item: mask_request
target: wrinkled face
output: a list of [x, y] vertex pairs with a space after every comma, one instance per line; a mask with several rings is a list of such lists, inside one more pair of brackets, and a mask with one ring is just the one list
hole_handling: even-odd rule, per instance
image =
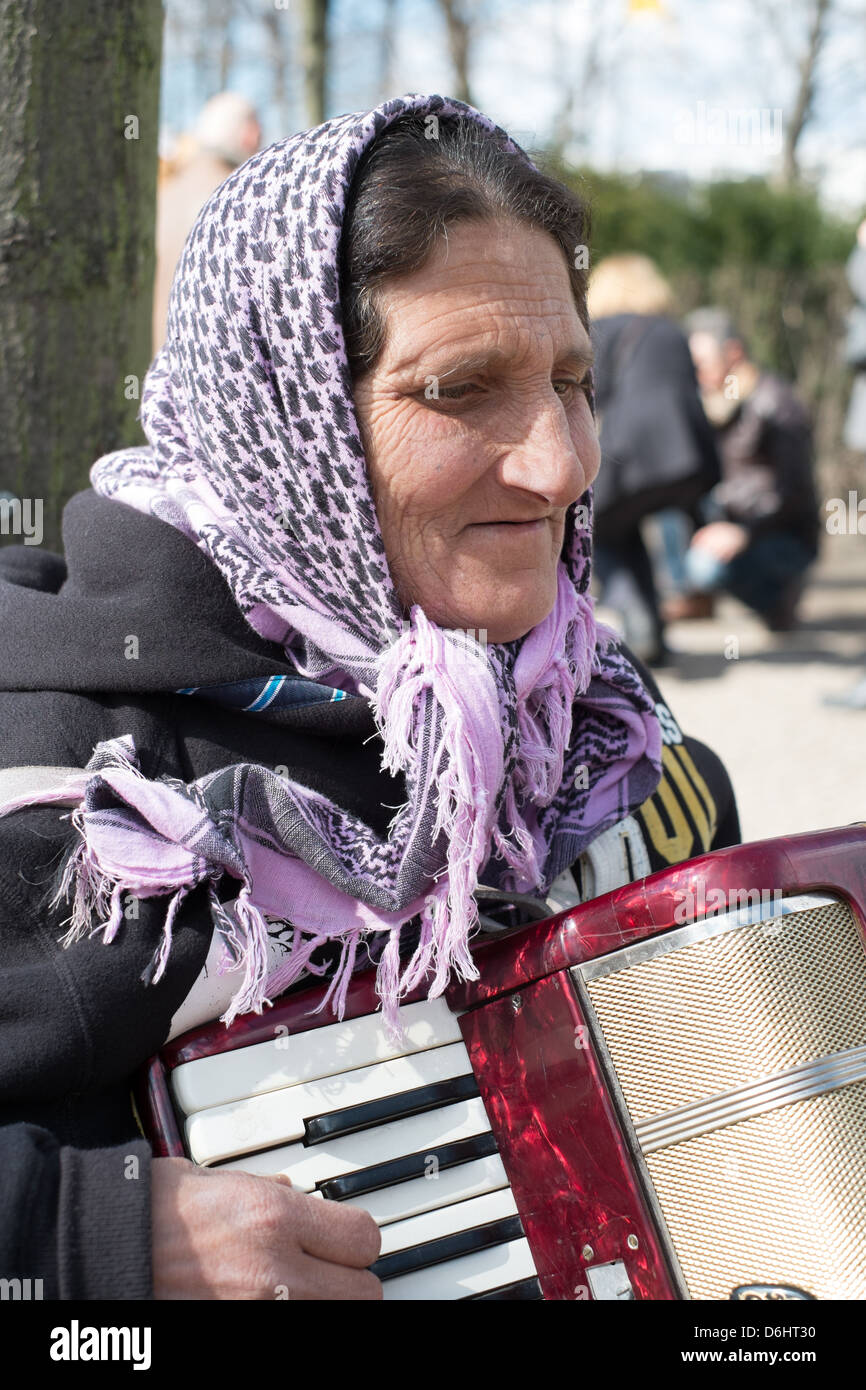
[[587, 378], [592, 346], [577, 313], [562, 251], [546, 232], [510, 223], [458, 224], [421, 270], [384, 288], [379, 302], [386, 324], [385, 347], [375, 367], [355, 383], [355, 404], [366, 452], [373, 495], [393, 582], [405, 608], [418, 603], [432, 621], [449, 628], [486, 629], [489, 642], [507, 642], [522, 636], [547, 616], [555, 602], [557, 564], [563, 541], [565, 513], [597, 476], [600, 458], [596, 427], [588, 405]]

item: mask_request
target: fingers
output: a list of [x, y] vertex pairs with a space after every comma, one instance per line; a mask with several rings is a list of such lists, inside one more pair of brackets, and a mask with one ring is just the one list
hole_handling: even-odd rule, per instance
[[297, 1279], [294, 1287], [287, 1285], [289, 1299], [296, 1301], [377, 1301], [383, 1298], [382, 1283], [367, 1269], [350, 1269], [341, 1264], [331, 1263], [304, 1255], [296, 1265]]
[[377, 1259], [382, 1246], [379, 1229], [372, 1217], [364, 1210], [306, 1194], [293, 1187], [290, 1177], [284, 1173], [270, 1175], [256, 1175], [262, 1182], [282, 1184], [293, 1192], [292, 1206], [286, 1209], [286, 1216], [295, 1232], [301, 1249], [318, 1260], [363, 1270]]
[[321, 1261], [362, 1269], [373, 1263], [378, 1257], [381, 1246], [381, 1237], [378, 1226], [368, 1212], [335, 1202], [304, 1196], [305, 1210], [298, 1231], [301, 1249]]
[[367, 1211], [308, 1195], [294, 1187], [288, 1174], [268, 1176], [201, 1168], [184, 1160], [153, 1160], [152, 1183], [154, 1297], [172, 1299], [201, 1298], [231, 1299], [285, 1297], [302, 1300], [376, 1300], [382, 1297], [381, 1283], [367, 1268], [378, 1256], [381, 1244], [379, 1229]]

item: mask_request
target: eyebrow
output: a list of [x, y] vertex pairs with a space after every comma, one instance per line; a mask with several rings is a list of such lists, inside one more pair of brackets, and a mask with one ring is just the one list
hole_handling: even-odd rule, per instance
[[[507, 365], [513, 355], [501, 348], [493, 348], [455, 357], [446, 355], [447, 349], [439, 349], [442, 369], [433, 373], [441, 379], [460, 373], [467, 373]], [[583, 344], [576, 343], [569, 345], [557, 353], [554, 365], [560, 367], [568, 365], [580, 371], [588, 372], [593, 367], [594, 355], [591, 343]], [[437, 360], [435, 348], [428, 358], [424, 353], [414, 360], [418, 363], [423, 362], [424, 367], [433, 370]], [[405, 369], [406, 364], [400, 363], [394, 370]]]

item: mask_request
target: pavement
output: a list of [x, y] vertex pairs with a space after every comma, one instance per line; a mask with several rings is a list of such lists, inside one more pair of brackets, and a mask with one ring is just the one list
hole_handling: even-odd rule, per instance
[[[824, 536], [822, 552], [802, 601], [800, 627], [789, 634], [770, 634], [749, 611], [732, 598], [720, 598], [713, 619], [669, 625], [666, 636], [675, 653], [672, 665], [653, 672], [682, 730], [710, 745], [725, 762], [736, 792], [744, 841], [866, 821], [866, 711], [824, 706], [822, 697], [848, 691], [866, 672], [866, 536]], [[598, 615], [616, 625], [615, 616], [599, 604]]]

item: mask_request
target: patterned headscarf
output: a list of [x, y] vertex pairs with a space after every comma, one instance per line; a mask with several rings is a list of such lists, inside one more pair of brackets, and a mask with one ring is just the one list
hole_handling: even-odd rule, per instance
[[[113, 452], [95, 463], [90, 477], [97, 492], [163, 519], [201, 548], [223, 574], [245, 618], [262, 637], [282, 645], [297, 675], [369, 699], [384, 743], [383, 766], [405, 776], [407, 802], [395, 813], [387, 838], [321, 795], [262, 765], [235, 765], [188, 783], [142, 777], [130, 737], [100, 744], [75, 789], [82, 797], [71, 817], [80, 834], [62, 888], [76, 891], [69, 939], [98, 928], [110, 940], [121, 924], [121, 895], [173, 894], [153, 975], [164, 970], [176, 907], [195, 884], [209, 880], [213, 917], [227, 945], [225, 968], [244, 967], [243, 982], [225, 1018], [254, 1008], [302, 974], [317, 946], [331, 939], [343, 948], [330, 993], [339, 1012], [359, 947], [372, 933], [389, 932], [376, 979], [390, 1025], [402, 994], [428, 978], [431, 997], [443, 991], [452, 969], [463, 979], [477, 976], [467, 942], [477, 921], [477, 881], [544, 890], [600, 833], [646, 800], [660, 776], [660, 735], [651, 699], [608, 633], [596, 628], [588, 592], [590, 573], [589, 493], [567, 515], [555, 606], [547, 618], [517, 642], [483, 645], [471, 633], [440, 629], [416, 606], [406, 618], [394, 590], [367, 476], [341, 325], [338, 250], [347, 196], [360, 156], [386, 127], [404, 112], [472, 120], [518, 159], [528, 158], [488, 117], [453, 99], [413, 96], [331, 121], [265, 149], [238, 169], [214, 194], [196, 221], [174, 280], [166, 341], [145, 378], [141, 416], [150, 447]], [[267, 975], [267, 917], [289, 918], [295, 946], [276, 977]], [[401, 960], [400, 929], [418, 918], [421, 934], [409, 961]], [[226, 872], [242, 885], [231, 908], [219, 902], [215, 883]]]

